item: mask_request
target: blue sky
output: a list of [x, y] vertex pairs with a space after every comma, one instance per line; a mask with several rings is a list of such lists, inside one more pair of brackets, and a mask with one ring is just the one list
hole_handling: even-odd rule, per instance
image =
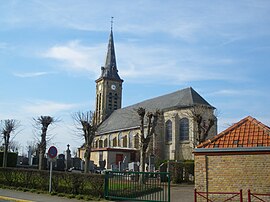
[[127, 106], [144, 100], [191, 86], [211, 104], [217, 108], [218, 114], [218, 127], [220, 132], [246, 116], [250, 115], [270, 126], [270, 87], [269, 83], [270, 63], [270, 2], [266, 0], [249, 0], [185, 1], [179, 0], [163, 1], [159, 0], [139, 1], [109, 1], [101, 0], [97, 1], [79, 0], [30, 0], [26, 1], [14, 0], [0, 2], [0, 9], [0, 120], [10, 118], [21, 120], [20, 132], [13, 139], [21, 144], [21, 151], [26, 152], [25, 145], [36, 138], [38, 131], [34, 130], [32, 118], [42, 115], [49, 115], [60, 119], [49, 132], [52, 138], [49, 145], [56, 145], [61, 153], [69, 143], [73, 151], [83, 142], [76, 134], [76, 130], [70, 114], [79, 111], [94, 110], [95, 100], [95, 80], [100, 76], [100, 67], [104, 64], [110, 28], [110, 17], [114, 16], [114, 36], [118, 68], [120, 76], [124, 79], [123, 90], [123, 106]]

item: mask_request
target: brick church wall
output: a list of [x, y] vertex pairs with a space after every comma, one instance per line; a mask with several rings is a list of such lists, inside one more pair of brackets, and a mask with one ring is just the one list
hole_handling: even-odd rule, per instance
[[206, 155], [208, 154], [199, 155], [195, 153], [195, 186], [198, 191], [203, 191], [216, 192], [238, 192], [241, 188], [243, 191], [243, 196], [245, 200], [247, 197], [247, 190], [250, 188], [251, 192], [260, 193], [269, 193], [270, 187], [270, 156], [269, 152], [267, 153], [259, 153], [253, 154], [249, 153], [245, 154], [224, 154], [220, 153], [215, 155]]

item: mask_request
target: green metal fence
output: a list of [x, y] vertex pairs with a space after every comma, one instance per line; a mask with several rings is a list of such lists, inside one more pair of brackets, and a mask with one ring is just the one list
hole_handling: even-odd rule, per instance
[[158, 201], [166, 202], [170, 202], [170, 174], [166, 172], [158, 172], [154, 173], [150, 172], [127, 172], [109, 171], [105, 171], [105, 195], [106, 199], [113, 200], [139, 201], [149, 201], [154, 202], [152, 201], [160, 202]]

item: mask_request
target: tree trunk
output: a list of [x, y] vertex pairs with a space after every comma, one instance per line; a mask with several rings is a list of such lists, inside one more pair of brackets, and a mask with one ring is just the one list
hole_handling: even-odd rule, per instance
[[[142, 149], [140, 153], [140, 168], [139, 166], [140, 172], [145, 172], [145, 162], [146, 154], [146, 150]], [[145, 176], [145, 175], [144, 173], [140, 173], [139, 181], [141, 184], [145, 184], [145, 179], [146, 181]]]
[[42, 129], [42, 134], [41, 138], [42, 137], [39, 150], [39, 170], [44, 170], [45, 168], [44, 162], [44, 158], [46, 151], [46, 134], [47, 130], [46, 129]]
[[44, 170], [44, 154], [43, 150], [40, 150], [39, 153], [39, 170]]
[[141, 152], [140, 153], [140, 169], [139, 167], [140, 172], [145, 172], [145, 159], [146, 153], [147, 152], [143, 151]]
[[86, 148], [84, 157], [85, 161], [84, 169], [84, 173], [88, 173], [89, 171], [89, 165], [91, 152], [91, 148], [87, 146]]
[[6, 142], [5, 145], [3, 156], [3, 162], [2, 166], [3, 168], [7, 167], [7, 162], [8, 150], [8, 146]]

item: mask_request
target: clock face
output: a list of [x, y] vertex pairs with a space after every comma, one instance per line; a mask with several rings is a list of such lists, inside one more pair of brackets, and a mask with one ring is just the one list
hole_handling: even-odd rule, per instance
[[112, 90], [116, 90], [116, 85], [112, 84], [111, 87]]

